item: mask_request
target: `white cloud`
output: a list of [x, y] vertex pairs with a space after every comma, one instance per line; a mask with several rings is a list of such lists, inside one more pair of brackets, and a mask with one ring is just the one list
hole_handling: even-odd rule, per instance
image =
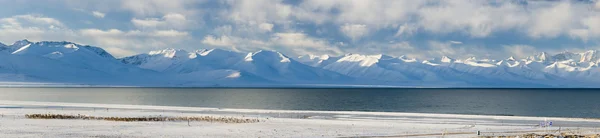
[[415, 49], [412, 45], [411, 46], [409, 42], [403, 41], [404, 42], [392, 43], [391, 47], [390, 45], [389, 48], [394, 49], [409, 50], [413, 50]]
[[184, 37], [188, 36], [188, 32], [184, 32], [173, 30], [158, 30], [152, 33], [154, 36], [161, 37]]
[[416, 32], [417, 28], [415, 25], [405, 24], [404, 24], [400, 26], [397, 31], [395, 35], [393, 36], [399, 37], [406, 36], [410, 36]]
[[130, 21], [137, 27], [140, 28], [155, 28], [161, 24], [167, 24], [157, 18], [139, 19], [137, 19], [135, 18]]
[[365, 44], [361, 47], [357, 47], [353, 48], [345, 49], [344, 48], [345, 52], [353, 53], [366, 54], [382, 54], [394, 56], [400, 56], [402, 55], [407, 56], [413, 58], [422, 58], [427, 56], [425, 55], [424, 54], [425, 50], [417, 48], [406, 41], [402, 41], [400, 42], [390, 42], [386, 43], [372, 42]]
[[[271, 49], [320, 53], [344, 53], [354, 48], [364, 51], [368, 48], [391, 53], [408, 51], [408, 47], [423, 55], [431, 55], [450, 54], [461, 55], [465, 52], [473, 54], [487, 54], [476, 50], [484, 47], [468, 45], [477, 43], [469, 40], [482, 41], [481, 45], [488, 45], [487, 40], [494, 45], [517, 43], [525, 43], [543, 41], [553, 39], [567, 43], [572, 42], [585, 41], [585, 47], [598, 44], [600, 37], [600, 9], [595, 9], [600, 2], [591, 3], [568, 1], [528, 1], [524, 4], [511, 1], [483, 0], [479, 1], [467, 0], [380, 0], [373, 1], [357, 0], [305, 0], [294, 2], [283, 0], [261, 0], [243, 1], [231, 0], [217, 1], [175, 0], [171, 1], [157, 0], [111, 0], [99, 2], [85, 2], [70, 0], [64, 0], [70, 11], [76, 8], [86, 14], [101, 18], [106, 16], [102, 11], [117, 15], [122, 14], [129, 18], [129, 22], [117, 18], [92, 24], [86, 19], [56, 17], [64, 22], [52, 18], [34, 14], [0, 17], [0, 39], [13, 41], [18, 38], [68, 40], [98, 45], [108, 44], [112, 47], [130, 51], [146, 49], [144, 47], [177, 47], [185, 40], [200, 40], [205, 45], [232, 47], [240, 50], [255, 49]], [[521, 37], [515, 41], [500, 42], [507, 37]], [[460, 45], [456, 42], [446, 41], [450, 39], [465, 41]], [[413, 47], [408, 42], [416, 44], [428, 43], [419, 47]], [[428, 52], [436, 47], [443, 52]], [[554, 47], [552, 46], [533, 46], [545, 51], [543, 47]], [[560, 39], [571, 36], [570, 40]], [[492, 50], [503, 49], [495, 46]]]
[[224, 26], [220, 26], [214, 29], [213, 32], [214, 33], [220, 35], [232, 35], [230, 34], [234, 31], [233, 30], [231, 25], [222, 25]]
[[271, 38], [271, 42], [278, 46], [282, 46], [290, 49], [295, 54], [303, 55], [308, 54], [329, 54], [338, 55], [344, 52], [338, 48], [332, 45], [327, 42], [327, 41], [315, 38], [310, 37], [303, 33], [277, 33]]
[[[552, 2], [557, 4], [545, 4], [548, 2], [528, 2], [528, 5], [522, 5], [507, 1], [477, 1], [463, 0], [441, 1], [437, 0], [429, 1], [375, 1], [353, 0], [311, 0], [301, 1], [299, 5], [290, 5], [279, 0], [271, 1], [259, 0], [257, 1], [231, 1], [227, 3], [232, 6], [231, 11], [225, 11], [225, 15], [235, 22], [240, 22], [250, 24], [256, 24], [262, 22], [273, 22], [277, 24], [287, 24], [305, 21], [320, 24], [329, 22], [341, 26], [345, 34], [353, 39], [357, 39], [377, 30], [391, 28], [400, 28], [395, 36], [408, 35], [420, 28], [436, 34], [442, 33], [461, 32], [474, 37], [486, 37], [495, 32], [513, 30], [519, 31], [525, 28], [531, 28], [526, 33], [533, 37], [548, 36], [553, 37], [557, 34], [563, 33], [560, 25], [569, 25], [563, 22], [570, 18], [571, 5], [567, 2]], [[553, 13], [558, 17], [552, 18]]]
[[198, 11], [196, 11], [189, 5], [192, 5], [205, 2], [201, 0], [121, 0], [119, 6], [124, 9], [128, 10], [139, 16], [150, 16], [163, 15], [171, 13], [181, 13], [187, 15], [193, 14]]
[[[486, 0], [482, 1], [460, 0], [444, 1], [440, 0], [424, 1], [373, 1], [351, 0], [310, 0], [300, 1], [298, 5], [286, 3], [280, 0], [270, 1], [261, 0], [250, 2], [229, 1], [226, 3], [233, 8], [222, 13], [235, 24], [233, 33], [228, 34], [242, 36], [249, 38], [258, 39], [264, 35], [246, 28], [265, 22], [269, 22], [282, 27], [282, 32], [302, 32], [304, 28], [297, 27], [308, 24], [316, 25], [318, 36], [332, 37], [331, 34], [323, 33], [331, 30], [330, 26], [337, 26], [341, 34], [355, 41], [361, 39], [370, 38], [372, 34], [378, 34], [380, 30], [398, 29], [393, 35], [402, 39], [417, 33], [425, 32], [429, 35], [440, 36], [455, 35], [456, 33], [465, 34], [471, 37], [496, 39], [494, 33], [515, 33], [523, 37], [553, 39], [564, 35], [573, 37], [590, 39], [600, 37], [593, 32], [595, 20], [586, 19], [595, 14], [585, 8], [588, 4], [566, 1], [528, 1], [524, 4], [507, 1], [496, 1]], [[453, 54], [461, 56], [467, 51], [469, 55], [481, 54], [490, 56], [494, 55], [482, 46], [463, 45], [459, 46], [451, 46], [461, 43], [457, 42], [436, 42], [433, 36], [428, 48], [438, 48], [446, 52], [425, 52], [429, 55]], [[322, 40], [329, 44], [337, 38], [325, 38], [317, 40]], [[363, 48], [364, 43], [349, 45]], [[385, 46], [380, 46], [372, 48], [381, 48]], [[342, 51], [348, 51], [345, 47]]]
[[266, 32], [271, 32], [273, 29], [274, 25], [269, 23], [261, 23], [259, 26], [260, 29]]
[[224, 11], [227, 16], [232, 20], [239, 23], [246, 23], [255, 24], [259, 23], [268, 22], [282, 23], [286, 22], [292, 13], [292, 5], [283, 4], [281, 0], [253, 0], [251, 1], [227, 1], [227, 5], [228, 3], [232, 7], [230, 11]]
[[[127, 32], [116, 29], [103, 30], [97, 29], [81, 29], [79, 31], [82, 36], [91, 37], [89, 38], [97, 39], [99, 43], [105, 43], [109, 45], [115, 45], [126, 46], [131, 44], [130, 41], [136, 42], [137, 41], [141, 41], [148, 40], [152, 39], [152, 41], [160, 41], [162, 40], [167, 41], [171, 41], [175, 40], [175, 41], [184, 39], [188, 36], [188, 32], [181, 32], [173, 30], [163, 30], [151, 31], [147, 32], [136, 30], [127, 31]], [[139, 44], [135, 44], [132, 46], [142, 46], [149, 43], [141, 43]], [[151, 44], [147, 46], [161, 47], [165, 45], [154, 45]]]
[[562, 2], [557, 4], [556, 4], [549, 8], [545, 9], [541, 9], [533, 13], [534, 17], [533, 22], [529, 29], [529, 35], [535, 38], [538, 37], [555, 37], [559, 35], [568, 29], [571, 21], [573, 20], [571, 15], [572, 10], [571, 4], [567, 2]]
[[394, 56], [406, 56], [410, 58], [416, 58], [426, 60], [433, 58], [438, 58], [444, 56], [448, 56], [454, 58], [466, 58], [476, 56], [480, 58], [495, 58], [504, 56], [505, 53], [499, 52], [490, 52], [493, 50], [488, 48], [480, 46], [474, 45], [455, 45], [456, 41], [452, 42], [452, 41], [445, 42], [435, 41], [430, 41], [423, 45], [416, 46], [406, 41], [401, 41], [399, 42], [392, 42], [384, 43], [372, 42], [365, 44], [361, 47], [350, 48], [348, 49], [343, 49], [347, 52], [359, 53], [364, 54], [382, 54]]
[[64, 27], [63, 23], [53, 18], [45, 17], [38, 15], [27, 14], [25, 15], [17, 15], [10, 17], [6, 18], [2, 18], [0, 19], [0, 23], [2, 23], [1, 27], [6, 28], [12, 27], [17, 28], [24, 26], [41, 26], [45, 28], [60, 27]]
[[421, 57], [426, 57], [430, 58], [435, 57], [447, 56], [455, 58], [466, 58], [470, 57], [489, 58], [495, 58], [503, 53], [494, 52], [490, 49], [485, 47], [474, 45], [456, 45], [451, 42], [430, 41], [427, 48], [419, 50], [420, 52]]
[[92, 15], [98, 18], [104, 18], [105, 17], [105, 13], [103, 13], [98, 11], [94, 11], [93, 10]]
[[226, 47], [238, 51], [245, 51], [245, 52], [263, 49], [272, 50], [277, 50], [290, 52], [286, 54], [297, 54], [301, 55], [310, 53], [329, 54], [338, 55], [342, 53], [342, 50], [324, 40], [319, 39], [308, 36], [303, 33], [291, 32], [293, 33], [276, 33], [272, 35], [272, 37], [267, 40], [262, 40], [242, 38], [233, 36], [228, 36], [224, 35], [217, 37], [210, 35], [205, 36], [201, 43], [214, 46]]
[[104, 30], [96, 29], [83, 29], [79, 31], [84, 35], [97, 36], [103, 36], [120, 35], [124, 34], [126, 33], [122, 31], [117, 29]]
[[582, 24], [586, 27], [592, 32], [595, 34], [600, 34], [600, 15], [596, 15], [598, 16], [594, 16], [586, 18], [582, 20]]
[[23, 39], [40, 40], [62, 40], [66, 39], [71, 38], [74, 34], [63, 25], [63, 23], [53, 18], [45, 17], [38, 15], [15, 15], [15, 16], [4, 18], [0, 18], [0, 41], [5, 42], [11, 42], [17, 40]]
[[[157, 49], [174, 47], [174, 44], [178, 44], [188, 39], [189, 37], [187, 32], [181, 32], [173, 30], [142, 31], [137, 30], [125, 31], [114, 29], [103, 30], [97, 29], [82, 29], [78, 31], [83, 38], [88, 39], [89, 43], [100, 46], [107, 49], [110, 53], [112, 49], [119, 53], [133, 53], [130, 51], [135, 51], [140, 52], [139, 50]], [[120, 54], [114, 54], [117, 56], [125, 56]]]
[[[527, 9], [513, 3], [501, 1], [497, 2], [483, 1], [458, 0], [446, 1], [382, 1], [346, 0], [332, 0], [328, 1], [316, 0], [308, 0], [303, 2], [299, 8], [305, 11], [312, 11], [316, 13], [329, 16], [325, 20], [320, 22], [333, 22], [340, 25], [351, 24], [359, 24], [369, 26], [374, 31], [381, 29], [394, 28], [400, 26], [396, 36], [404, 35], [409, 35], [414, 32], [419, 28], [435, 33], [463, 32], [474, 37], [486, 37], [492, 33], [498, 31], [517, 28], [523, 26], [528, 22]], [[334, 11], [339, 12], [336, 14], [330, 14], [329, 11]], [[293, 12], [294, 16], [298, 12]]]
[[208, 35], [204, 37], [204, 39], [200, 42], [207, 45], [214, 46], [221, 48], [226, 48], [234, 51], [243, 52], [247, 52], [265, 49], [268, 50], [273, 50], [271, 46], [270, 42], [266, 42], [261, 40], [242, 38], [234, 36], [222, 35], [218, 37], [212, 35]]
[[358, 24], [346, 24], [340, 27], [340, 31], [345, 35], [355, 41], [361, 38], [361, 37], [366, 36], [369, 32], [369, 30], [366, 25]]
[[506, 55], [513, 56], [516, 58], [525, 58], [537, 52], [538, 52], [533, 46], [525, 45], [510, 45], [506, 46], [503, 46], [504, 52], [505, 50]]
[[463, 44], [463, 42], [457, 41], [449, 41], [449, 43], [454, 44]]
[[578, 38], [584, 41], [588, 41], [588, 39], [590, 36], [590, 32], [588, 30], [584, 29], [573, 29], [569, 30], [569, 36], [573, 38]]
[[185, 15], [175, 13], [165, 14], [162, 18], [152, 18], [140, 19], [134, 18], [130, 21], [138, 28], [143, 29], [185, 29], [189, 28], [192, 24], [193, 23], [184, 16]]
[[216, 46], [234, 46], [234, 42], [227, 36], [224, 35], [218, 38], [214, 36], [210, 35], [206, 36], [205, 37], [202, 41], [203, 44], [211, 45]]
[[44, 17], [37, 15], [33, 15], [29, 14], [27, 15], [20, 15], [14, 16], [14, 18], [23, 19], [34, 23], [41, 24], [46, 24], [56, 26], [63, 26], [63, 23], [53, 18]]
[[444, 43], [436, 41], [432, 41], [430, 42], [429, 43], [429, 49], [431, 50], [427, 51], [432, 55], [435, 55], [436, 57], [443, 56], [453, 56], [458, 55], [459, 51], [459, 49], [452, 47], [451, 43]]
[[84, 29], [74, 29], [70, 28], [57, 19], [35, 15], [18, 15], [12, 17], [4, 18], [0, 18], [0, 41], [5, 42], [11, 42], [22, 39], [29, 39], [33, 41], [70, 41], [78, 43], [94, 45], [104, 48], [116, 56], [125, 56], [121, 54], [130, 54], [134, 51], [138, 52], [143, 49], [150, 49], [166, 47], [170, 47], [189, 38], [189, 32], [173, 30], [154, 30], [144, 31], [136, 30], [124, 31], [116, 29], [112, 29], [104, 30], [92, 28]]
[[578, 29], [575, 29], [569, 30], [569, 34], [571, 37], [578, 38], [582, 39], [582, 40], [587, 42], [589, 39], [596, 38], [600, 37], [600, 16], [596, 15], [597, 16], [592, 16], [582, 19], [580, 23], [582, 24], [582, 27]]
[[325, 41], [319, 40], [314, 39], [307, 36], [306, 34], [302, 33], [277, 33], [272, 36], [275, 36], [271, 39], [272, 41], [282, 45], [296, 47], [325, 47], [328, 45]]
[[428, 31], [438, 33], [463, 32], [472, 36], [473, 37], [486, 37], [492, 33], [500, 30], [504, 30], [518, 28], [526, 24], [528, 20], [527, 12], [524, 8], [509, 2], [499, 2], [498, 5], [492, 5], [485, 1], [477, 1], [456, 0], [452, 1], [440, 1], [441, 4], [436, 6], [427, 6], [418, 10], [419, 22], [419, 26]]
[[[540, 1], [527, 1], [528, 5], [523, 5], [508, 1], [478, 1], [462, 0], [442, 1], [438, 0], [428, 1], [387, 1], [333, 0], [326, 1], [318, 0], [308, 0], [303, 2], [297, 7], [292, 7], [292, 9], [302, 9], [302, 11], [311, 11], [318, 14], [326, 15], [326, 21], [318, 21], [321, 22], [333, 22], [340, 25], [351, 24], [360, 24], [369, 26], [372, 31], [383, 29], [390, 27], [400, 26], [395, 36], [408, 35], [420, 28], [426, 31], [438, 34], [446, 34], [456, 32], [464, 33], [474, 37], [487, 37], [495, 32], [506, 31], [510, 31], [523, 32], [534, 38], [545, 37], [553, 38], [568, 32], [567, 30], [573, 25], [572, 21], [580, 20], [579, 15], [576, 19], [572, 15], [576, 13], [580, 15], [586, 15], [585, 11], [586, 7], [579, 3], [572, 4], [570, 1], [554, 2]], [[332, 14], [327, 12], [335, 10], [339, 14]], [[292, 17], [296, 17], [296, 12], [292, 12]], [[415, 22], [417, 26], [408, 26]]]
[[[300, 7], [304, 11], [308, 11], [315, 12], [311, 14], [316, 14], [329, 15], [325, 19], [338, 24], [344, 24], [348, 23], [355, 24], [362, 24], [377, 28], [381, 28], [406, 22], [413, 13], [415, 11], [424, 4], [426, 4], [426, 1], [416, 0], [415, 1], [409, 0], [393, 0], [375, 1], [353, 0], [305, 0]], [[335, 14], [327, 13], [330, 11], [338, 11], [340, 14]], [[329, 21], [320, 21], [324, 23]], [[299, 11], [294, 13], [300, 13]]]

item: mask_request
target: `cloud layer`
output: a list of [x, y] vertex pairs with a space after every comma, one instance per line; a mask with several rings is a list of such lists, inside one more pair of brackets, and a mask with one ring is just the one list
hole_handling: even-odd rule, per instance
[[[279, 50], [295, 56], [302, 54], [323, 54], [340, 55], [346, 53], [405, 55], [422, 58], [447, 55], [456, 57], [479, 56], [499, 57], [524, 56], [530, 52], [599, 49], [600, 39], [600, 2], [593, 0], [548, 1], [510, 0], [505, 1], [487, 0], [476, 1], [470, 0], [283, 0], [225, 0], [213, 1], [181, 0], [150, 0], [146, 1], [132, 0], [80, 1], [69, 0], [43, 1], [25, 0], [21, 1], [0, 1], [1, 5], [13, 5], [0, 10], [0, 42], [7, 43], [22, 39], [71, 41], [103, 47], [118, 56], [124, 56], [168, 47], [184, 49], [195, 49], [215, 47], [247, 52], [262, 49]], [[36, 10], [19, 10], [28, 5]]]

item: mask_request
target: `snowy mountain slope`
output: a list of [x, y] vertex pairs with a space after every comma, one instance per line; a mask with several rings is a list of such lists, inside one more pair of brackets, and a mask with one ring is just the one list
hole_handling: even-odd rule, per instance
[[188, 60], [196, 54], [194, 53], [190, 53], [184, 50], [176, 49], [172, 49], [171, 48], [167, 49], [154, 51], [147, 53], [136, 55], [119, 59], [122, 63], [128, 64], [135, 65], [141, 68], [153, 70], [161, 72], [169, 67], [174, 65], [179, 64]]
[[0, 73], [7, 74], [13, 74], [23, 76], [23, 78], [17, 80], [26, 81], [30, 79], [37, 80], [41, 80], [49, 82], [63, 82], [62, 80], [77, 82], [92, 78], [99, 80], [103, 80], [109, 74], [105, 72], [91, 70], [74, 67], [68, 64], [62, 63], [58, 61], [46, 58], [34, 57], [22, 56], [18, 55], [0, 54], [0, 59], [2, 59], [2, 62], [0, 62]]
[[0, 43], [0, 54], [3, 53], [8, 53], [9, 52], [8, 49], [7, 45], [6, 45], [2, 43]]
[[[324, 68], [347, 75], [360, 78], [368, 78], [396, 82], [400, 84], [408, 82], [418, 82], [426, 85], [429, 83], [446, 83], [451, 82], [458, 84], [485, 85], [483, 86], [494, 85], [489, 83], [506, 83], [498, 79], [486, 78], [486, 76], [479, 76], [475, 74], [460, 70], [454, 66], [463, 66], [460, 64], [454, 64], [452, 59], [445, 57], [419, 62], [415, 59], [403, 57], [395, 58], [390, 56], [380, 55], [366, 55], [350, 54], [343, 57], [336, 61], [324, 66]], [[475, 70], [479, 67], [470, 67]]]
[[193, 56], [189, 58], [191, 59], [186, 61], [182, 64], [175, 65], [168, 68], [165, 72], [170, 73], [184, 73], [201, 72], [205, 72], [213, 70], [224, 70], [231, 69], [238, 70], [232, 67], [238, 63], [243, 59], [243, 53], [239, 53], [235, 52], [218, 49], [213, 49], [207, 50], [203, 49], [201, 50], [197, 50], [191, 54], [193, 54]]
[[219, 49], [201, 49], [192, 52], [178, 49], [164, 49], [117, 59], [101, 48], [76, 44], [71, 42], [53, 42], [49, 41], [33, 42], [22, 40], [9, 45], [0, 44], [0, 84], [12, 84], [10, 82], [55, 83], [85, 85], [136, 86], [217, 87], [241, 87], [322, 86], [351, 86], [356, 85], [418, 87], [600, 87], [595, 84], [600, 83], [600, 57], [597, 51], [592, 50], [579, 53], [565, 52], [554, 54], [540, 53], [521, 59], [511, 57], [504, 59], [479, 59], [475, 57], [464, 59], [454, 59], [446, 56], [424, 60], [415, 59], [404, 56], [396, 57], [378, 54], [374, 55], [348, 54], [336, 57], [327, 55], [315, 56], [308, 55], [295, 58], [291, 58], [280, 52], [263, 50], [247, 53], [236, 52]]
[[130, 66], [120, 63], [110, 54], [101, 48], [81, 45], [70, 42], [50, 42], [52, 41], [37, 42], [33, 43], [25, 40], [16, 43], [16, 45], [9, 46], [17, 49], [11, 52], [12, 55], [16, 55], [34, 57], [41, 57], [56, 60], [66, 64], [80, 68], [92, 69], [107, 73], [138, 73], [146, 71], [136, 67]]
[[347, 82], [352, 81], [352, 78], [333, 72], [305, 65], [278, 52], [270, 51], [258, 51], [245, 54], [218, 49], [212, 49], [208, 50], [202, 49], [194, 52], [176, 51], [182, 55], [187, 55], [186, 57], [178, 56], [182, 58], [174, 58], [167, 55], [176, 55], [174, 54], [163, 54], [166, 52], [149, 52], [152, 53], [162, 53], [157, 55], [149, 54], [142, 54], [124, 58], [120, 60], [125, 63], [162, 72], [168, 74], [184, 74], [188, 76], [193, 76], [200, 81], [223, 80], [237, 80], [244, 81], [249, 83], [254, 82], [267, 82], [271, 83], [275, 82], [314, 83], [326, 82], [335, 83], [339, 81]]
[[191, 85], [195, 86], [200, 85], [200, 86], [210, 84], [209, 86], [217, 85], [215, 83], [234, 83], [238, 82], [264, 84], [275, 83], [266, 79], [248, 72], [231, 68], [243, 59], [243, 54], [219, 49], [211, 49], [209, 50], [203, 49], [192, 52], [188, 52], [184, 50], [178, 50], [169, 48], [164, 50], [152, 51], [148, 53], [136, 55], [119, 59], [123, 63], [137, 66], [141, 68], [154, 70], [165, 74], [169, 74], [169, 78], [176, 81], [172, 84], [176, 86], [182, 86]]
[[322, 67], [322, 65], [326, 65], [333, 61], [337, 61], [340, 57], [331, 57], [328, 55], [322, 55], [318, 56], [312, 55], [305, 55], [297, 58], [296, 60], [307, 65], [315, 67]]
[[[562, 53], [551, 56], [545, 53], [541, 53], [521, 60], [517, 60], [512, 57], [502, 60], [478, 59], [474, 57], [462, 60], [458, 60], [447, 57], [436, 58], [429, 60], [424, 60], [420, 61], [402, 56], [398, 58], [384, 55], [371, 55], [349, 54], [340, 57], [336, 57], [318, 58], [323, 56], [302, 56], [298, 59], [305, 62], [309, 65], [320, 67], [346, 75], [359, 78], [366, 78], [396, 82], [400, 84], [407, 82], [419, 82], [427, 85], [427, 83], [442, 83], [453, 82], [460, 85], [464, 84], [474, 86], [512, 86], [516, 87], [533, 86], [537, 87], [558, 86], [565, 86], [564, 80], [580, 83], [578, 84], [573, 83], [571, 86], [580, 86], [591, 83], [583, 81], [578, 78], [593, 78], [598, 73], [592, 72], [597, 70], [592, 69], [595, 64], [587, 61], [598, 61], [593, 58], [581, 59], [578, 63], [566, 62], [575, 59], [580, 59], [582, 56], [594, 52], [588, 52], [576, 54]], [[551, 68], [560, 68], [555, 70], [548, 70]], [[582, 65], [585, 67], [577, 67]]]
[[100, 48], [89, 46], [84, 46], [69, 42], [52, 42], [48, 41], [40, 42], [31, 42], [23, 40], [6, 47], [7, 52], [1, 55], [0, 68], [0, 72], [7, 76], [13, 75], [20, 76], [22, 79], [6, 77], [1, 81], [26, 81], [53, 83], [84, 84], [99, 85], [113, 85], [117, 84], [124, 85], [139, 85], [145, 83], [150, 83], [143, 74], [153, 73], [153, 71], [146, 70], [118, 62], [112, 55]]
[[385, 67], [391, 63], [394, 63], [395, 61], [392, 57], [381, 55], [365, 55], [353, 54], [349, 54], [341, 58], [331, 58], [331, 60], [338, 59], [334, 62], [330, 61], [326, 61], [322, 62], [321, 66], [325, 69], [337, 72], [346, 75], [359, 78], [367, 78], [387, 81], [400, 80], [421, 80], [412, 74], [403, 73], [399, 71], [389, 70]]
[[33, 43], [26, 39], [23, 40], [21, 40], [17, 41], [10, 45], [7, 45], [5, 46], [8, 51], [9, 52], [11, 53], [21, 48], [21, 47], [28, 46], [26, 45]]
[[232, 67], [237, 69], [242, 70], [261, 76], [265, 76], [271, 80], [282, 81], [289, 81], [291, 80], [303, 82], [314, 82], [312, 83], [331, 82], [333, 81], [338, 82], [350, 82], [354, 81], [353, 78], [348, 77], [334, 72], [306, 65], [299, 62], [286, 56], [279, 52], [272, 51], [260, 50], [260, 51], [248, 53], [241, 62]]

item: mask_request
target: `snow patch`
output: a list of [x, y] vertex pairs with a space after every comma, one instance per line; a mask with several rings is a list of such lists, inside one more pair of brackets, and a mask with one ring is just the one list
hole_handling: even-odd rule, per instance
[[241, 73], [236, 71], [237, 72], [234, 72], [227, 76], [226, 78], [237, 78], [241, 77]]

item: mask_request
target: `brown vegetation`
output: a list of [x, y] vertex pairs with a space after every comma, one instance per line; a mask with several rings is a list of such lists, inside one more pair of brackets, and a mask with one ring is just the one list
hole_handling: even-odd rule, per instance
[[83, 115], [72, 115], [50, 114], [26, 114], [24, 117], [32, 119], [72, 119], [95, 120], [119, 121], [125, 121], [129, 122], [134, 121], [200, 121], [209, 122], [232, 123], [254, 123], [261, 121], [258, 119], [246, 119], [242, 118], [224, 117], [203, 116], [197, 117], [160, 117], [162, 116], [156, 117], [99, 117]]
[[[582, 135], [570, 134], [566, 134], [564, 133], [559, 135], [549, 134], [541, 134], [529, 133], [531, 134], [527, 134], [515, 136], [493, 136], [495, 138], [600, 138], [600, 134], [588, 135]], [[491, 138], [492, 136], [487, 136]]]

